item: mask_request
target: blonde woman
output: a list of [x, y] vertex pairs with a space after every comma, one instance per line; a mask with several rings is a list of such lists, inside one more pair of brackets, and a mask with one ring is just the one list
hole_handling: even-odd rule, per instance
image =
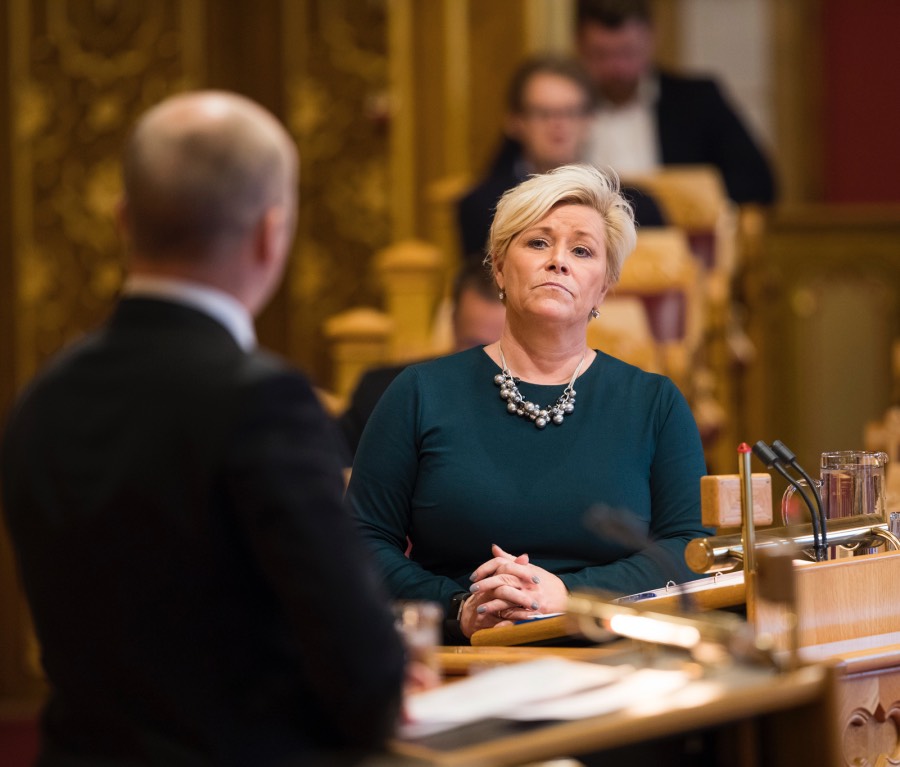
[[[586, 346], [586, 329], [617, 280], [636, 239], [633, 215], [615, 180], [590, 166], [568, 165], [527, 180], [501, 197], [490, 233], [488, 260], [507, 316], [500, 341], [407, 369], [385, 393], [362, 436], [347, 496], [393, 597], [438, 600], [448, 612], [448, 640], [464, 641], [477, 629], [564, 609], [568, 589], [594, 587], [626, 594], [692, 578], [682, 556], [686, 541], [708, 533], [700, 524], [699, 479], [705, 470], [699, 435], [687, 403], [669, 378], [645, 372]], [[607, 540], [585, 531], [584, 513], [599, 503], [628, 515], [652, 543], [643, 547], [621, 540]]]

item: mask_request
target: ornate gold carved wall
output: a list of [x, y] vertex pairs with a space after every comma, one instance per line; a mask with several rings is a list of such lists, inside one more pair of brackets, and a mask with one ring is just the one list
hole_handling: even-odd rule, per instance
[[322, 320], [352, 305], [376, 303], [378, 292], [368, 266], [373, 254], [390, 243], [391, 231], [388, 141], [391, 128], [388, 77], [386, 0], [361, 3], [350, 0], [284, 0], [284, 85], [286, 96], [285, 119], [298, 143], [301, 157], [300, 218], [289, 283], [289, 355], [327, 383], [329, 375], [321, 333]]
[[202, 82], [203, 38], [195, 32], [203, 26], [201, 0], [96, 0], [32, 2], [12, 0], [10, 6], [11, 93], [13, 98], [12, 169], [15, 284], [14, 295], [18, 357], [15, 362], [18, 384], [29, 378], [41, 361], [105, 314], [121, 281], [121, 268], [112, 216], [120, 185], [117, 159], [132, 117], [167, 93]]

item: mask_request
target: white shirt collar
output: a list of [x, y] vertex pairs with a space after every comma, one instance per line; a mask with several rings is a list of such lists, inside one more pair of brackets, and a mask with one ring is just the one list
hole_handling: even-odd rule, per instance
[[252, 318], [246, 307], [230, 294], [204, 284], [175, 278], [141, 274], [133, 274], [127, 277], [122, 289], [122, 295], [135, 297], [140, 296], [162, 299], [185, 305], [203, 312], [224, 326], [243, 350], [249, 351], [256, 347], [257, 342]]
[[638, 105], [643, 108], [648, 109], [653, 109], [659, 99], [660, 91], [659, 75], [654, 72], [644, 76], [639, 80], [635, 95], [633, 99], [625, 104], [619, 105], [615, 105], [605, 100], [601, 97], [598, 105], [600, 109], [606, 109], [613, 110], [631, 107]]

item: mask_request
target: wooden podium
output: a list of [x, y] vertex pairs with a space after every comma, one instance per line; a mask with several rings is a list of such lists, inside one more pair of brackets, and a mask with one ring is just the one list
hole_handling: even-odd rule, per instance
[[[900, 551], [880, 553], [795, 566], [796, 618], [800, 656], [805, 661], [828, 661], [834, 664], [838, 673], [836, 726], [843, 766], [852, 767], [888, 767], [900, 763], [900, 586]], [[771, 633], [780, 647], [788, 643], [788, 628], [791, 618], [780, 608], [760, 600], [756, 606], [756, 623], [758, 631]]]

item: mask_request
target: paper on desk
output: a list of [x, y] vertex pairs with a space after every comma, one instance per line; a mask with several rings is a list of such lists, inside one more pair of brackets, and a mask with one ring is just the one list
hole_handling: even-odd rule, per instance
[[420, 737], [488, 717], [507, 717], [510, 712], [540, 701], [545, 701], [608, 685], [631, 673], [634, 669], [629, 666], [607, 666], [558, 658], [547, 658], [498, 667], [479, 673], [462, 681], [448, 684], [433, 690], [410, 696], [406, 705], [406, 713], [409, 723], [401, 726], [400, 737]]
[[576, 719], [605, 714], [639, 704], [651, 698], [659, 698], [670, 694], [684, 687], [690, 679], [690, 675], [682, 670], [639, 669], [602, 688], [589, 690], [555, 699], [529, 703], [505, 712], [504, 718], [522, 720], [561, 720]]

